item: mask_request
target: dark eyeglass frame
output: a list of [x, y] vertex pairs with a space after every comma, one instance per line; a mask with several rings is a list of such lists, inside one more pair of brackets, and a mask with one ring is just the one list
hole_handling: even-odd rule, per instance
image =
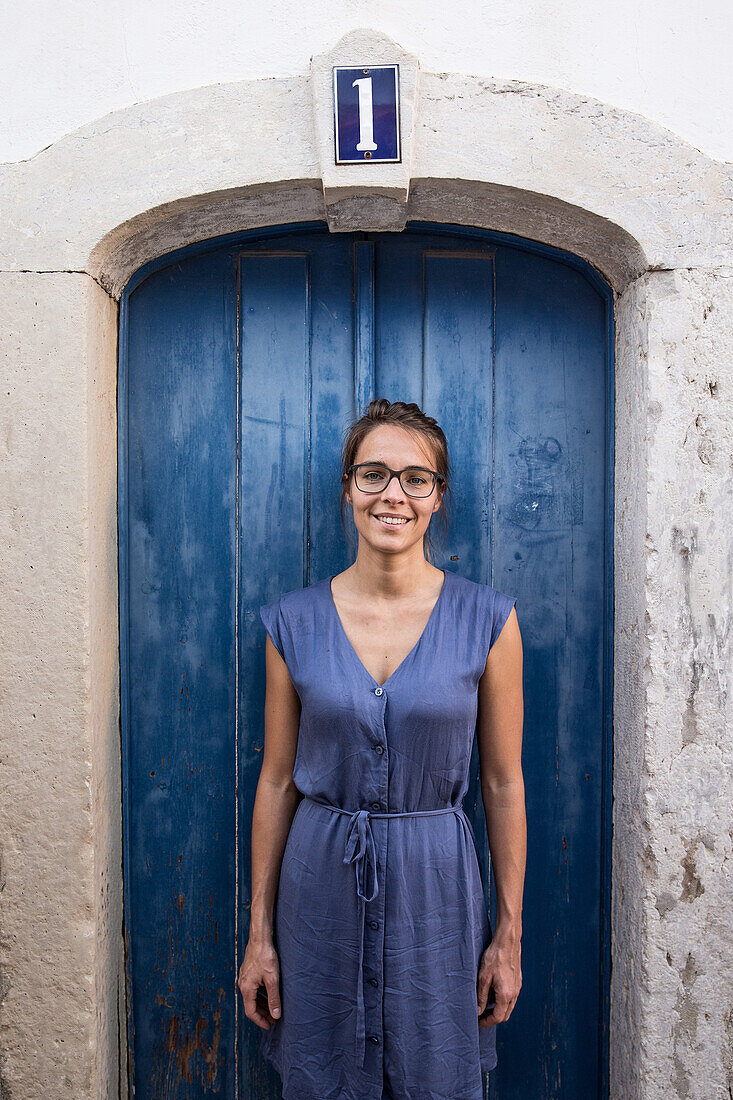
[[[384, 491], [389, 485], [393, 477], [397, 477], [399, 483], [404, 493], [413, 498], [424, 499], [430, 496], [436, 488], [436, 484], [446, 483], [445, 477], [433, 469], [413, 465], [406, 467], [401, 470], [393, 470], [383, 463], [379, 462], [362, 462], [348, 467], [346, 474], [348, 475], [362, 467], [379, 467], [388, 471], [389, 475], [387, 483], [383, 486], [374, 490], [364, 489], [357, 483], [356, 477], [354, 477], [354, 484], [359, 491], [372, 495]], [[418, 470], [423, 473], [431, 474], [433, 478], [433, 484], [429, 492], [424, 494], [409, 493], [402, 482], [401, 475], [408, 470]]]

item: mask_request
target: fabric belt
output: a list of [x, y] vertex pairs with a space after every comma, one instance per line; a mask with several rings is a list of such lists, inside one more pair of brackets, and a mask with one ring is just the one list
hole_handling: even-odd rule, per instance
[[[361, 809], [354, 811], [343, 809], [306, 795], [307, 799], [336, 813], [346, 815], [351, 819], [347, 830], [343, 863], [355, 863], [356, 894], [363, 901], [360, 928], [359, 963], [355, 1041], [355, 1056], [357, 1066], [363, 1067], [365, 1056], [365, 1020], [363, 958], [364, 952], [364, 931], [366, 916], [366, 902], [372, 901], [378, 894], [378, 882], [376, 864], [376, 847], [370, 823], [370, 818], [393, 818], [427, 816], [452, 813], [456, 814], [475, 845], [475, 835], [462, 806], [448, 806], [430, 810], [399, 812], [380, 812]], [[371, 889], [366, 893], [366, 879], [370, 879]]]

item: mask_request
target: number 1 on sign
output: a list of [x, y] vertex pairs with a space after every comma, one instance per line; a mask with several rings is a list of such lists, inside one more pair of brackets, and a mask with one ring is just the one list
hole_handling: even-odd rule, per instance
[[359, 108], [359, 121], [360, 139], [356, 147], [357, 151], [375, 151], [378, 147], [373, 138], [373, 110], [372, 77], [359, 78], [353, 82], [352, 87], [358, 87]]

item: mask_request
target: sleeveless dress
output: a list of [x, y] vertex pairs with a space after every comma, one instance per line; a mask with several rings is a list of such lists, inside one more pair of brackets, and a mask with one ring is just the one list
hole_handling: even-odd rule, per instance
[[283, 1100], [483, 1100], [482, 1074], [496, 1067], [496, 1027], [478, 1028], [477, 979], [480, 957], [492, 939], [473, 830], [462, 808], [476, 726], [478, 684], [490, 651], [517, 600], [446, 570], [441, 592], [419, 641], [382, 686], [368, 673], [344, 631], [331, 594], [331, 577], [286, 594], [259, 609], [264, 626], [285, 663], [302, 704], [293, 780], [301, 794], [283, 854], [275, 906], [273, 939], [279, 957], [282, 1016], [260, 1034], [260, 1050], [283, 1077]]

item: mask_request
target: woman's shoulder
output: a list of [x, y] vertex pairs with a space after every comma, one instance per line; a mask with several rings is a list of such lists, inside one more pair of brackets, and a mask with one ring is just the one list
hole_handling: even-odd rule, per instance
[[478, 601], [482, 601], [491, 605], [506, 600], [510, 600], [516, 603], [516, 598], [502, 590], [497, 589], [491, 585], [475, 581], [459, 574], [453, 574], [460, 587], [466, 596], [470, 597]]
[[299, 612], [312, 605], [314, 597], [322, 595], [323, 589], [330, 581], [330, 576], [303, 587], [286, 590], [273, 600], [264, 605], [268, 608], [277, 609], [286, 614]]
[[323, 586], [329, 582], [330, 577], [304, 587], [287, 590], [273, 600], [260, 606], [260, 616], [267, 631], [281, 656], [290, 661], [289, 668], [294, 663], [297, 650], [297, 639], [302, 633], [313, 629], [313, 608], [317, 597], [322, 596]]
[[460, 577], [459, 582], [464, 599], [464, 605], [481, 654], [481, 659], [484, 664], [486, 657], [498, 638], [517, 601], [515, 597], [491, 585]]

